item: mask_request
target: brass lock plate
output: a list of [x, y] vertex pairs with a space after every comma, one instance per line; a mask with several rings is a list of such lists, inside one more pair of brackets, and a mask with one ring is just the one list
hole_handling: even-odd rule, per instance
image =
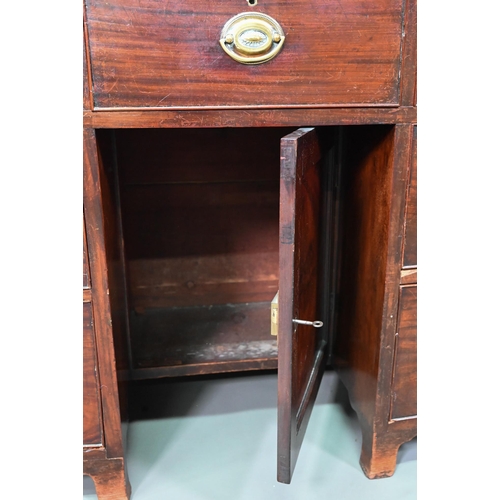
[[271, 302], [271, 335], [277, 336], [278, 334], [278, 314], [279, 294], [279, 290]]

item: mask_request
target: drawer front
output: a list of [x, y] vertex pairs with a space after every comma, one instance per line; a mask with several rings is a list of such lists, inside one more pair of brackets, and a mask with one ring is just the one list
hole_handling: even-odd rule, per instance
[[392, 390], [392, 398], [391, 419], [395, 419], [406, 418], [416, 416], [417, 412], [417, 285], [402, 286], [400, 290], [398, 332], [396, 343], [394, 362], [394, 374]]
[[417, 126], [414, 126], [413, 133], [411, 159], [408, 187], [407, 201], [405, 219], [405, 232], [404, 241], [403, 264], [403, 268], [413, 267], [417, 266]]
[[96, 356], [95, 343], [91, 303], [87, 302], [83, 304], [83, 444], [89, 446], [98, 446], [103, 444], [102, 433], [102, 425]]
[[[188, 0], [85, 0], [93, 87], [94, 108], [113, 108], [256, 107], [398, 105], [403, 9], [403, 0], [347, 0], [343, 2], [328, 0], [260, 0], [257, 7], [250, 7], [245, 0], [235, 2]], [[242, 64], [230, 58], [220, 46], [219, 37], [226, 22], [234, 16], [245, 11], [259, 12], [270, 16], [279, 23], [286, 35], [282, 51], [270, 61], [254, 65]]]
[[89, 264], [88, 260], [87, 241], [86, 235], [85, 222], [83, 224], [83, 288], [90, 288], [90, 281]]

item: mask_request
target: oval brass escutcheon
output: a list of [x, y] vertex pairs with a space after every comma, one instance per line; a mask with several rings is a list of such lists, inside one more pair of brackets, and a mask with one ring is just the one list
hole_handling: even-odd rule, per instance
[[243, 64], [261, 64], [273, 58], [279, 53], [283, 46], [285, 39], [285, 35], [281, 27], [276, 20], [265, 14], [253, 12], [245, 12], [231, 18], [223, 27], [220, 38], [220, 44], [224, 51], [233, 59]]

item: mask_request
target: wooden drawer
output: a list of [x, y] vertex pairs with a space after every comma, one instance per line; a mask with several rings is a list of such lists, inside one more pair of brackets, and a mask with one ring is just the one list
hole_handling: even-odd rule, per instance
[[417, 267], [417, 126], [413, 126], [413, 133], [411, 159], [406, 207], [405, 220], [404, 248], [402, 268]]
[[396, 341], [394, 360], [394, 372], [392, 388], [392, 396], [391, 419], [398, 419], [411, 417], [417, 415], [417, 285], [402, 286], [400, 290], [398, 333]]
[[[257, 7], [251, 7], [243, 0], [237, 2], [189, 0], [85, 0], [88, 39], [95, 109], [119, 108], [256, 107], [395, 105], [399, 102], [399, 88], [404, 0], [347, 0], [343, 2], [328, 0], [260, 0]], [[248, 65], [234, 61], [223, 50], [219, 42], [222, 28], [230, 18], [247, 10], [269, 15], [279, 23], [286, 35], [283, 49], [275, 58], [262, 64]]]
[[98, 446], [103, 444], [102, 433], [102, 427], [98, 379], [94, 332], [93, 326], [92, 305], [90, 302], [84, 302], [83, 305], [83, 444], [87, 446]]

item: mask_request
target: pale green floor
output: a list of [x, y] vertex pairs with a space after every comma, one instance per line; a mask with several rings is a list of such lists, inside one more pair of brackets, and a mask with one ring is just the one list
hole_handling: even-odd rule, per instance
[[[285, 485], [276, 482], [276, 374], [271, 373], [205, 380], [195, 379], [172, 380], [166, 385], [164, 381], [137, 386], [133, 400], [139, 416], [129, 425], [127, 460], [133, 500], [275, 500], [317, 500], [322, 499], [355, 500], [416, 500], [417, 480], [416, 439], [402, 446], [399, 451], [396, 472], [391, 478], [368, 480], [359, 467], [361, 436], [357, 419], [345, 402], [345, 392], [334, 372], [327, 372], [322, 382], [291, 484]], [[84, 477], [84, 500], [97, 500], [92, 481]]]

